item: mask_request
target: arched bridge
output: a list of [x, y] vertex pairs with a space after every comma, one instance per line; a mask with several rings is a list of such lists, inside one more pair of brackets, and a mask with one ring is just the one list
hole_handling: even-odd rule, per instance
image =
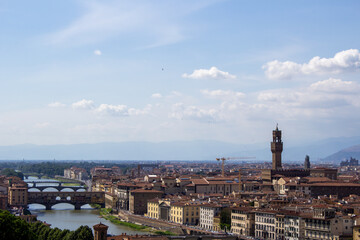
[[[49, 188], [53, 188], [59, 190], [57, 191], [61, 191], [64, 189], [71, 189], [74, 191], [76, 191], [80, 189], [85, 189], [84, 183], [80, 182], [62, 182], [55, 180], [49, 180], [45, 181], [37, 180], [25, 180], [25, 181], [28, 185], [29, 186], [28, 189], [32, 189], [32, 188], [40, 190], [42, 192], [44, 189]], [[81, 185], [79, 186], [69, 186], [63, 184], [68, 184], [70, 183], [75, 183]]]
[[30, 186], [32, 187], [28, 187], [28, 189], [36, 189], [40, 190], [41, 193], [44, 189], [51, 188], [53, 188], [59, 191], [59, 192], [63, 190], [64, 189], [71, 189], [75, 192], [81, 189], [82, 189], [86, 190], [84, 186]]
[[104, 192], [28, 192], [28, 204], [41, 204], [45, 206], [47, 210], [51, 210], [51, 207], [59, 203], [68, 203], [74, 205], [77, 210], [82, 206], [86, 204], [98, 204], [104, 207], [105, 205], [105, 196]]

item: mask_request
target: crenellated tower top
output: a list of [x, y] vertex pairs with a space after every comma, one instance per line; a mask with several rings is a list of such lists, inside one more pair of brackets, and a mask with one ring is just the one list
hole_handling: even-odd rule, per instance
[[281, 156], [283, 149], [283, 143], [281, 137], [281, 130], [278, 129], [278, 123], [275, 130], [273, 130], [273, 140], [271, 143], [272, 161], [272, 168], [273, 170], [277, 170], [282, 169], [282, 163]]

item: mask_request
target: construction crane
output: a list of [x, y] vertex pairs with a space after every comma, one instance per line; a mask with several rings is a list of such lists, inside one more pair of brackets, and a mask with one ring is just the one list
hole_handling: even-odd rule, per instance
[[216, 158], [217, 161], [222, 161], [222, 177], [224, 177], [224, 165], [226, 160], [233, 160], [248, 159], [254, 159], [257, 157], [228, 157], [226, 158], [224, 157], [220, 158]]

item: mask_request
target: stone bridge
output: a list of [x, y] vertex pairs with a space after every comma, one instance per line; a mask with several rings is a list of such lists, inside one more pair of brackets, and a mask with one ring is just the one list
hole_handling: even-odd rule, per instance
[[105, 207], [105, 196], [104, 192], [28, 192], [28, 204], [40, 204], [45, 206], [47, 210], [51, 210], [51, 206], [61, 203], [68, 203], [74, 205], [76, 210], [81, 209], [81, 206], [88, 204], [98, 204], [102, 206], [100, 207]]
[[[51, 188], [58, 189], [56, 190], [61, 191], [64, 189], [71, 189], [74, 191], [78, 191], [76, 190], [82, 189], [86, 190], [86, 188], [84, 186], [85, 184], [81, 182], [72, 182], [70, 181], [66, 182], [62, 182], [55, 180], [42, 181], [32, 180], [25, 180], [25, 181], [28, 185], [29, 186], [28, 189], [37, 189], [41, 191], [41, 193], [44, 189]], [[69, 183], [73, 184], [74, 183], [81, 185], [79, 186], [68, 186], [63, 184], [69, 184]], [[53, 185], [48, 185], [51, 184]]]
[[33, 187], [28, 187], [28, 189], [37, 189], [41, 191], [39, 192], [43, 192], [43, 190], [49, 188], [53, 188], [59, 191], [60, 192], [65, 189], [71, 189], [75, 192], [81, 189], [82, 189], [86, 190], [84, 186], [31, 186]]

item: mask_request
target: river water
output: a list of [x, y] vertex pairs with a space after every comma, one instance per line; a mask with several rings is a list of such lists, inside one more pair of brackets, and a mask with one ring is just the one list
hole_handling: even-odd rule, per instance
[[[55, 228], [56, 227], [63, 229], [75, 230], [82, 225], [86, 225], [92, 228], [92, 226], [101, 222], [109, 227], [108, 234], [115, 235], [119, 235], [125, 233], [129, 235], [140, 234], [149, 234], [146, 232], [134, 230], [128, 227], [114, 224], [107, 220], [100, 217], [99, 210], [91, 208], [90, 205], [85, 205], [79, 210], [74, 210], [74, 206], [70, 204], [62, 203], [58, 204], [53, 206], [51, 210], [45, 210], [45, 206], [38, 204], [30, 204], [29, 209], [32, 214], [36, 214], [38, 219], [47, 223], [51, 224], [51, 227]], [[58, 191], [52, 188], [48, 188], [43, 191]], [[29, 189], [29, 191], [37, 191], [34, 189]], [[29, 183], [29, 188], [31, 185]]]

